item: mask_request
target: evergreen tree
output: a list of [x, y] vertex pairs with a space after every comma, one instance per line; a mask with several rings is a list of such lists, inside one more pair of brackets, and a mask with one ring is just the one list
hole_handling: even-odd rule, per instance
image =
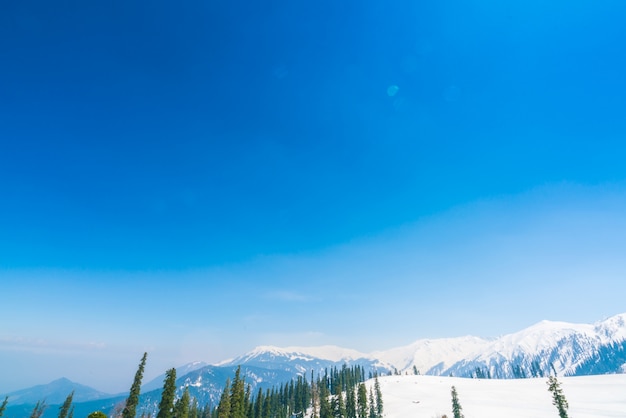
[[72, 406], [69, 413], [68, 418], [74, 418], [75, 407], [73, 404]]
[[69, 413], [71, 408], [74, 391], [72, 391], [67, 397], [63, 404], [59, 407], [60, 411], [58, 417], [59, 418], [67, 418], [68, 414]]
[[43, 413], [47, 406], [45, 402], [46, 401], [38, 401], [33, 409], [31, 413], [30, 418], [40, 418], [43, 414]]
[[332, 398], [331, 403], [332, 416], [335, 418], [346, 418], [346, 410], [343, 398], [341, 385], [335, 385], [335, 392]]
[[245, 412], [246, 410], [245, 416], [248, 418], [252, 418], [253, 416], [253, 405], [251, 397], [251, 385], [248, 384], [246, 387], [245, 398]]
[[158, 411], [157, 418], [173, 418], [174, 408], [174, 404], [176, 388], [176, 370], [177, 369], [173, 368], [166, 371], [166, 375], [164, 380], [164, 384]]
[[374, 387], [376, 399], [376, 407], [377, 417], [383, 417], [383, 403], [382, 394], [378, 377], [375, 377], [375, 382]]
[[375, 398], [374, 397], [373, 389], [370, 386], [369, 397], [369, 414], [368, 418], [377, 418]]
[[368, 413], [367, 404], [367, 391], [366, 387], [364, 383], [360, 383], [358, 388], [357, 397], [357, 418], [367, 418], [367, 411]]
[[263, 391], [261, 387], [259, 387], [256, 398], [255, 397], [254, 408], [254, 414], [253, 418], [262, 418], [264, 400]]
[[270, 418], [272, 415], [272, 399], [273, 393], [268, 389], [267, 388], [263, 403], [262, 418]]
[[451, 390], [452, 400], [452, 409], [454, 416], [454, 418], [462, 418], [464, 417], [462, 413], [462, 408], [458, 399], [458, 395], [455, 386], [452, 386]]
[[181, 397], [177, 401], [174, 406], [174, 416], [177, 418], [188, 418], [189, 416], [190, 396], [188, 387], [186, 386]]
[[230, 379], [227, 379], [226, 384], [222, 393], [219, 404], [217, 410], [217, 418], [230, 418], [230, 413], [231, 409], [230, 402], [230, 397], [229, 393], [230, 387]]
[[106, 414], [100, 411], [96, 411], [91, 413], [86, 417], [89, 418], [107, 418]]
[[319, 386], [319, 401], [320, 405], [319, 418], [332, 418], [332, 412], [331, 405], [329, 399], [330, 394], [327, 385], [322, 382]]
[[196, 398], [194, 397], [193, 401], [191, 402], [191, 406], [189, 410], [189, 418], [199, 418], [200, 410], [199, 412], [198, 402]]
[[355, 389], [354, 385], [350, 385], [347, 389], [346, 402], [346, 418], [357, 418], [356, 409], [356, 398]]
[[8, 396], [6, 396], [4, 400], [0, 406], [0, 416], [1, 418], [3, 414], [6, 409], [8, 402]]
[[236, 371], [234, 380], [231, 387], [230, 396], [230, 413], [229, 418], [245, 418], [246, 409], [245, 408], [245, 383], [241, 376], [241, 370], [240, 365]]
[[553, 400], [552, 404], [556, 406], [559, 413], [559, 418], [568, 418], [567, 410], [568, 408], [568, 403], [563, 393], [561, 386], [556, 377], [550, 376], [547, 383], [548, 385], [548, 389], [552, 394]]
[[122, 412], [122, 418], [135, 418], [136, 414], [136, 408], [139, 402], [140, 389], [147, 356], [145, 352], [141, 360], [132, 385], [130, 391], [129, 397], [126, 401], [126, 404]]
[[311, 377], [312, 378], [311, 389], [311, 407], [312, 411], [311, 414], [311, 418], [319, 418], [319, 394], [318, 385], [314, 382], [313, 377], [313, 371]]

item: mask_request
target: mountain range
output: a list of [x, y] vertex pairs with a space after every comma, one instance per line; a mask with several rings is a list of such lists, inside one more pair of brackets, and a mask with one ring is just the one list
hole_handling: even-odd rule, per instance
[[[545, 376], [552, 373], [562, 376], [619, 373], [626, 373], [626, 312], [592, 324], [576, 324], [561, 322], [543, 321], [521, 331], [492, 339], [486, 339], [470, 336], [440, 339], [421, 339], [409, 345], [388, 350], [369, 353], [333, 346], [307, 347], [284, 347], [262, 346], [238, 357], [215, 364], [195, 362], [177, 368], [177, 387], [180, 395], [184, 387], [189, 387], [190, 393], [202, 405], [207, 403], [216, 405], [227, 379], [232, 377], [236, 368], [241, 365], [243, 375], [253, 394], [260, 388], [265, 389], [286, 382], [299, 375], [309, 378], [336, 367], [359, 365], [368, 373], [387, 374], [411, 374], [502, 379]], [[125, 395], [109, 395], [65, 379], [60, 379], [48, 384], [9, 393], [9, 405], [6, 416], [18, 418], [29, 415], [29, 406], [44, 398], [49, 405], [60, 404], [73, 389], [77, 416], [86, 415], [95, 410], [109, 411], [125, 399]], [[164, 376], [160, 376], [142, 386], [141, 409], [147, 412], [155, 410], [158, 404]], [[53, 417], [58, 408], [48, 408], [48, 416]]]

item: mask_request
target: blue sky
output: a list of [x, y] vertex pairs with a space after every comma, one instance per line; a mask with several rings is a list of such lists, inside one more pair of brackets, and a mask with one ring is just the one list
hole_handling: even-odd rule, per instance
[[487, 337], [512, 332], [542, 319], [592, 322], [624, 311], [626, 233], [626, 63], [624, 55], [623, 1], [527, 2], [506, 5], [485, 1], [422, 3], [417, 2], [323, 1], [307, 4], [279, 0], [271, 3], [189, 1], [182, 6], [157, 3], [91, 4], [8, 1], [0, 6], [0, 270], [3, 301], [0, 306], [0, 393], [64, 377], [110, 392], [127, 390], [142, 352], [149, 351], [147, 378], [192, 360], [217, 361], [243, 353], [257, 345], [337, 344], [365, 351], [388, 348], [423, 338], [472, 334]]

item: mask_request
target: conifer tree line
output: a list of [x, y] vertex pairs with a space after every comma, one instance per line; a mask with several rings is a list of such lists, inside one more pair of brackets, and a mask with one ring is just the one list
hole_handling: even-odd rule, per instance
[[218, 405], [212, 410], [203, 409], [200, 416], [191, 418], [284, 418], [303, 417], [307, 412], [313, 418], [381, 418], [383, 413], [382, 393], [376, 376], [374, 385], [369, 394], [364, 383], [365, 379], [364, 369], [360, 366], [349, 367], [345, 364], [341, 369], [335, 368], [326, 371], [316, 379], [312, 371], [309, 381], [304, 375], [276, 387], [264, 390], [261, 387], [253, 397], [250, 387], [241, 376], [241, 367], [237, 369], [233, 381], [227, 380]]
[[[228, 379], [217, 406], [205, 405], [201, 408], [195, 399], [191, 399], [187, 386], [180, 397], [176, 400], [176, 369], [172, 368], [166, 371], [162, 393], [157, 414], [142, 413], [140, 417], [173, 418], [295, 418], [310, 414], [312, 418], [382, 418], [383, 414], [382, 394], [377, 374], [369, 375], [375, 379], [373, 387], [368, 391], [365, 385], [365, 370], [359, 365], [350, 367], [344, 364], [341, 368], [327, 369], [316, 378], [312, 370], [309, 381], [304, 375], [270, 389], [259, 389], [255, 396], [251, 392], [251, 386], [245, 382], [241, 368], [238, 367], [232, 380]], [[136, 418], [142, 379], [148, 353], [143, 354], [127, 399], [111, 411], [110, 418]], [[59, 418], [73, 418], [72, 392], [60, 408]], [[39, 418], [46, 407], [45, 402], [41, 402], [34, 408], [31, 418]], [[87, 418], [107, 418], [107, 415], [100, 411], [94, 411]], [[9, 399], [5, 399], [0, 408], [0, 418], [5, 409]]]

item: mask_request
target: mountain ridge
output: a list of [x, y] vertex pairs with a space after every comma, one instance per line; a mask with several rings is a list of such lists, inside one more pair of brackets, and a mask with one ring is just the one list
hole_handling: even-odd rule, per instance
[[[345, 365], [362, 367], [366, 373], [389, 374], [417, 374], [460, 377], [509, 378], [540, 377], [555, 373], [560, 376], [619, 373], [626, 373], [626, 312], [589, 324], [582, 324], [544, 320], [516, 332], [490, 339], [471, 336], [433, 339], [419, 339], [410, 344], [386, 350], [367, 353], [332, 345], [306, 347], [296, 346], [280, 347], [268, 345], [259, 346], [240, 356], [214, 364], [195, 362], [178, 367], [177, 390], [178, 395], [188, 386], [192, 396], [215, 405], [227, 379], [239, 365], [247, 380], [255, 386], [265, 388], [283, 383], [298, 376], [308, 377], [313, 373], [317, 375], [333, 368], [339, 368]], [[10, 393], [9, 406], [46, 399], [48, 404], [61, 403], [73, 388], [62, 385], [70, 383], [91, 390], [92, 401], [84, 403], [85, 411], [95, 405], [112, 405], [101, 396], [109, 396], [119, 402], [125, 395], [109, 395], [62, 378], [45, 385], [33, 386], [31, 397], [26, 397], [27, 389]], [[142, 404], [146, 411], [154, 408], [160, 396], [163, 375], [142, 386]], [[57, 387], [56, 399], [44, 393], [42, 386]], [[77, 392], [74, 401], [79, 403], [84, 397]]]

